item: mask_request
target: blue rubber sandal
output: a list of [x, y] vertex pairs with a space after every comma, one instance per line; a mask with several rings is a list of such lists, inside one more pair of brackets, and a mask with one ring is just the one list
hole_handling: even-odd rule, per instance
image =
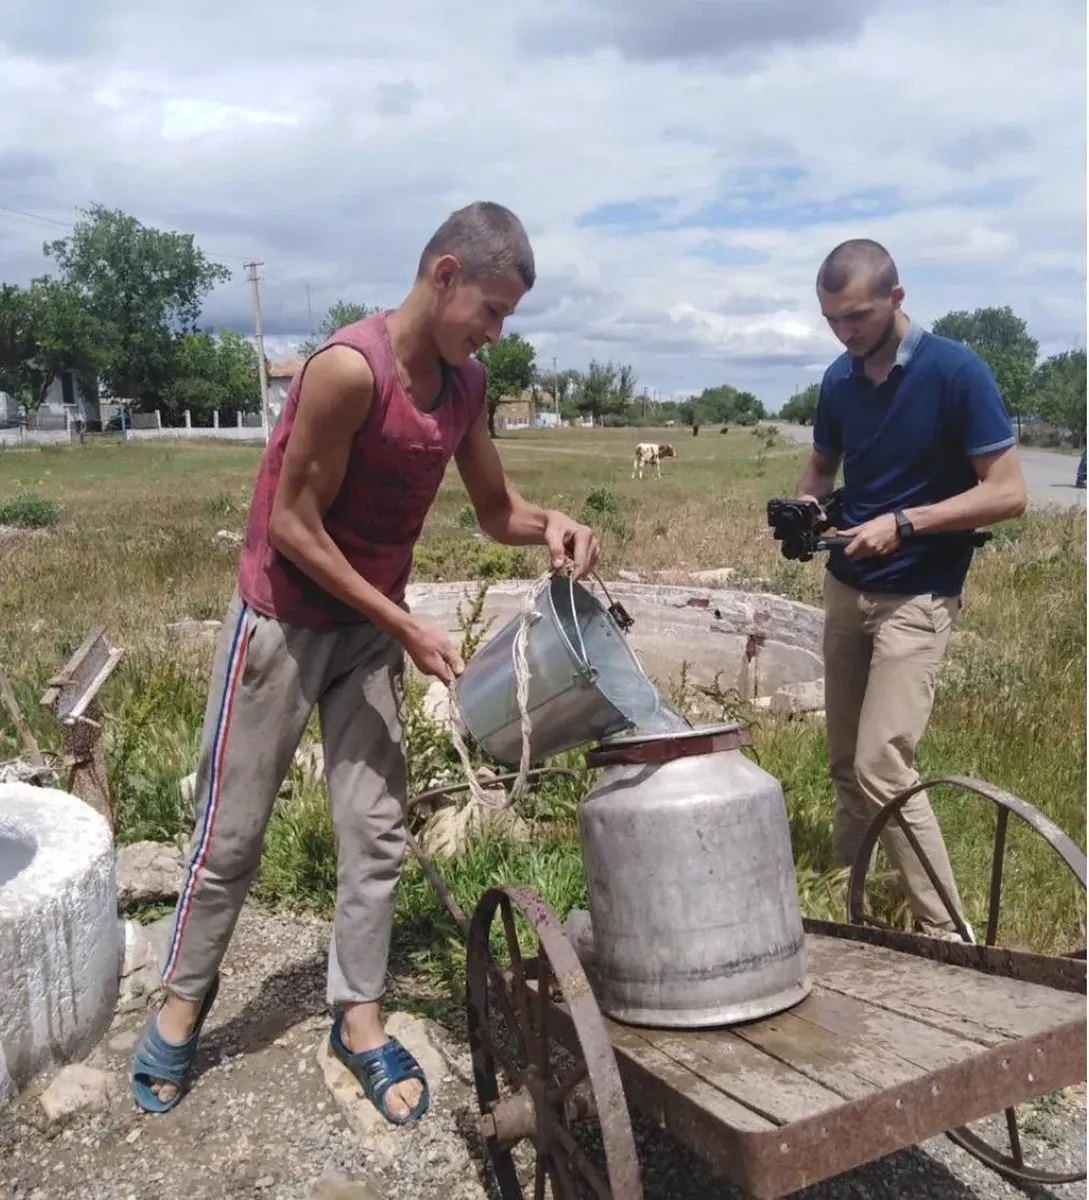
[[[179, 1044], [166, 1041], [158, 1030], [157, 1012], [151, 1016], [134, 1053], [130, 1074], [135, 1102], [144, 1111], [155, 1114], [163, 1114], [174, 1108], [187, 1092], [199, 1038], [204, 1022], [215, 1000], [219, 987], [218, 972], [201, 1005], [194, 1031], [184, 1043]], [[160, 1082], [172, 1085], [177, 1089], [173, 1098], [163, 1101], [152, 1090], [151, 1084]]]
[[[334, 1022], [329, 1034], [330, 1046], [334, 1054], [353, 1074], [359, 1082], [367, 1098], [387, 1121], [395, 1125], [408, 1125], [417, 1122], [428, 1110], [430, 1099], [429, 1087], [424, 1072], [415, 1058], [396, 1038], [390, 1037], [381, 1047], [353, 1054], [344, 1043], [341, 1034], [343, 1016], [339, 1015]], [[389, 1087], [408, 1080], [418, 1080], [423, 1088], [420, 1099], [405, 1117], [393, 1116], [385, 1102]]]

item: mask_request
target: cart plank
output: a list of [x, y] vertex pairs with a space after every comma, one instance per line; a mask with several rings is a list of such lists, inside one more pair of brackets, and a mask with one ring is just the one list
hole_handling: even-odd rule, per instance
[[810, 970], [825, 991], [834, 991], [984, 1045], [995, 1045], [1043, 1032], [1063, 1022], [1079, 1004], [1084, 1012], [1085, 998], [1042, 986], [980, 973], [967, 968], [940, 963], [880, 947], [810, 935], [806, 941]]
[[732, 1031], [735, 1036], [845, 1099], [852, 1100], [917, 1079], [921, 1073], [957, 1064], [979, 1052], [979, 1044], [829, 990], [818, 983], [802, 1008]]
[[[733, 1028], [689, 1032], [628, 1027], [605, 1019], [630, 1105], [652, 1118], [753, 1197], [777, 1198], [953, 1128], [1079, 1081], [1086, 1048], [1085, 996], [811, 933], [806, 939], [814, 985], [810, 996], [786, 1013]], [[560, 1027], [569, 1026], [562, 1009], [555, 1009]]]
[[840, 1107], [844, 1097], [739, 1037], [733, 1031], [669, 1032], [640, 1029], [639, 1034], [647, 1043], [696, 1076], [715, 1087], [751, 1111], [780, 1126]]

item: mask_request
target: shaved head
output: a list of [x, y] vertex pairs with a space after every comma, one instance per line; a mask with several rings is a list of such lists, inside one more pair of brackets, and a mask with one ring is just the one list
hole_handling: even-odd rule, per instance
[[423, 278], [430, 264], [437, 258], [448, 255], [456, 258], [468, 279], [494, 278], [508, 272], [516, 274], [527, 291], [533, 287], [536, 275], [534, 255], [526, 232], [520, 219], [506, 207], [492, 202], [474, 202], [451, 214], [433, 235], [424, 249], [419, 262], [418, 278]]
[[837, 246], [826, 257], [819, 270], [817, 280], [818, 288], [828, 293], [837, 294], [854, 284], [865, 285], [872, 296], [888, 298], [899, 282], [897, 268], [889, 252], [877, 242], [869, 239], [852, 239]]

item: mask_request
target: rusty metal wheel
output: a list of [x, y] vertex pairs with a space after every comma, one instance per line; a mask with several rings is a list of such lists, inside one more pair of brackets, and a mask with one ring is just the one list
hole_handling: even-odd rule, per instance
[[[480, 900], [470, 922], [467, 959], [467, 1015], [475, 1081], [482, 1116], [477, 1126], [486, 1144], [503, 1200], [544, 1199], [549, 1189], [554, 1200], [575, 1200], [583, 1196], [607, 1200], [642, 1200], [641, 1174], [627, 1105], [617, 1064], [600, 1011], [581, 965], [557, 918], [535, 891], [517, 884], [491, 887]], [[606, 1163], [602, 1171], [572, 1133], [575, 1124], [587, 1118], [596, 1118]], [[514, 1150], [527, 1139], [533, 1147], [532, 1181], [523, 1192]], [[536, 940], [536, 953], [525, 958], [520, 950], [516, 925], [521, 916]], [[505, 947], [510, 967], [500, 964], [492, 950], [493, 922], [499, 913], [499, 940]]]
[[[1066, 834], [1028, 802], [983, 781], [965, 776], [950, 775], [924, 781], [898, 795], [881, 808], [866, 831], [851, 868], [848, 901], [848, 918], [851, 924], [864, 924], [883, 929], [890, 928], [865, 910], [865, 881], [879, 837], [891, 820], [895, 819], [918, 858], [964, 942], [973, 942], [965, 923], [910, 827], [899, 817], [903, 806], [916, 794], [939, 787], [953, 787], [976, 794], [992, 802], [998, 809], [992, 857], [990, 891], [984, 944], [990, 948], [997, 944], [1009, 814], [1017, 815], [1053, 848], [1085, 891], [1087, 883], [1087, 857]], [[1006, 1109], [1005, 1114], [1010, 1153], [1002, 1152], [965, 1125], [946, 1133], [952, 1141], [1003, 1177], [1017, 1183], [1058, 1184], [1085, 1181], [1088, 1172], [1052, 1172], [1025, 1161], [1020, 1127], [1015, 1109]], [[1084, 946], [1060, 956], [1067, 959], [1085, 959], [1086, 951]]]

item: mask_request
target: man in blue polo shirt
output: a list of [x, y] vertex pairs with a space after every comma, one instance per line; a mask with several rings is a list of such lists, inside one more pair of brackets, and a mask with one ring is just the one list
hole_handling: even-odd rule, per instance
[[[827, 496], [843, 464], [846, 549], [830, 552], [825, 581], [825, 695], [830, 772], [835, 785], [834, 850], [837, 863], [850, 864], [870, 819], [881, 805], [919, 782], [914, 751], [929, 722], [938, 675], [961, 605], [961, 594], [974, 550], [964, 540], [917, 538], [913, 535], [976, 529], [1019, 514], [1026, 506], [1026, 491], [1009, 418], [990, 369], [970, 348], [915, 326], [901, 308], [905, 294], [892, 258], [879, 243], [860, 238], [841, 244], [828, 255], [818, 272], [817, 291], [822, 313], [846, 350], [824, 374], [814, 425], [813, 452], [795, 490], [799, 498]], [[920, 932], [956, 938], [955, 924], [902, 831], [892, 821], [882, 842], [898, 874]], [[908, 802], [901, 812], [958, 909], [961, 904], [940, 830], [925, 791]]]

